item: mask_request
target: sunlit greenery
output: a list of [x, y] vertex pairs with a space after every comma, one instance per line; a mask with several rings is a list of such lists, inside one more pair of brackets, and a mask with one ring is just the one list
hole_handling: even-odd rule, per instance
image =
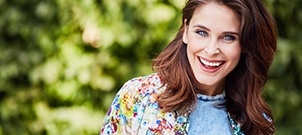
[[[31, 134], [67, 135], [72, 134], [98, 134], [103, 117], [109, 107], [116, 92], [126, 80], [136, 76], [140, 76], [152, 73], [151, 64], [152, 58], [158, 54], [176, 34], [181, 22], [181, 9], [184, 4], [185, 0], [56, 0], [0, 0], [0, 135], [20, 134], [24, 135]], [[302, 57], [298, 56], [302, 53], [302, 15], [301, 0], [264, 0], [276, 18], [279, 32], [278, 49], [273, 65], [270, 71], [269, 78], [266, 86], [265, 97], [273, 109], [277, 124], [277, 134], [284, 135], [291, 135], [302, 134], [302, 95], [301, 91], [302, 87]]]

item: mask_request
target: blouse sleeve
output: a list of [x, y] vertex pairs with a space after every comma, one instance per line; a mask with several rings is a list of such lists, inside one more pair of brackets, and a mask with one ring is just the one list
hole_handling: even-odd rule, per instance
[[133, 115], [133, 108], [134, 104], [136, 104], [134, 96], [138, 95], [138, 94], [136, 90], [138, 86], [138, 85], [137, 81], [131, 80], [127, 82], [126, 82], [116, 95], [105, 117], [104, 118], [102, 126], [100, 133], [100, 135], [111, 135], [122, 134], [124, 135], [131, 134], [131, 130]]

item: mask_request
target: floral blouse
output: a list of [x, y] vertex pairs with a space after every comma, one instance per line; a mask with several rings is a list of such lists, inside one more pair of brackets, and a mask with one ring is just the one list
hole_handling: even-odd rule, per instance
[[[161, 87], [162, 85], [159, 75], [155, 73], [150, 75], [142, 77], [135, 78], [126, 82], [117, 94], [113, 101], [111, 106], [104, 119], [100, 135], [106, 135], [119, 134], [126, 135], [126, 134], [137, 135], [186, 135], [188, 131], [190, 125], [189, 120], [189, 116], [177, 115], [173, 112], [163, 112], [156, 101], [157, 97], [161, 92], [165, 90], [165, 87]], [[228, 113], [228, 117], [230, 124], [230, 128], [234, 135], [243, 135], [243, 133], [240, 129], [240, 125], [235, 122]]]

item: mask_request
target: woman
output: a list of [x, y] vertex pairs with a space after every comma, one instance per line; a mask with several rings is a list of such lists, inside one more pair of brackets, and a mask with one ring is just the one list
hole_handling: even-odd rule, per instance
[[104, 123], [100, 134], [148, 134], [152, 135], [163, 134], [205, 134], [210, 135], [225, 134], [249, 134], [253, 135], [270, 134], [274, 134], [275, 130], [274, 123], [271, 110], [265, 102], [261, 94], [266, 81], [268, 70], [272, 62], [274, 53], [276, 49], [276, 34], [275, 23], [271, 15], [267, 10], [262, 0], [188, 0], [183, 10], [183, 23], [174, 39], [154, 60], [153, 67], [156, 73], [147, 76], [135, 78], [125, 83], [116, 96], [104, 120]]

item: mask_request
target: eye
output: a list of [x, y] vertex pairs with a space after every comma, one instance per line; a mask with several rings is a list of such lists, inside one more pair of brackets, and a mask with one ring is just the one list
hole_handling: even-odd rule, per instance
[[236, 40], [236, 37], [231, 35], [227, 35], [222, 38], [227, 41], [232, 41]]
[[209, 34], [205, 31], [201, 30], [198, 30], [195, 32], [201, 36], [207, 37], [208, 35]]

